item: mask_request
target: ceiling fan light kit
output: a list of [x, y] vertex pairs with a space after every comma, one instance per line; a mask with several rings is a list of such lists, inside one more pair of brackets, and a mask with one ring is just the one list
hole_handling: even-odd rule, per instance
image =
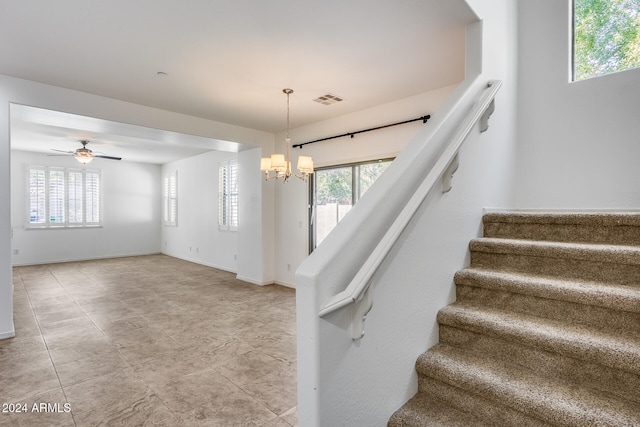
[[60, 150], [52, 149], [53, 151], [57, 151], [69, 154], [73, 156], [77, 160], [84, 165], [88, 164], [90, 162], [95, 158], [103, 158], [113, 160], [121, 160], [121, 157], [117, 157], [111, 156], [94, 154], [92, 150], [88, 149], [86, 146], [91, 141], [87, 140], [79, 140], [83, 147], [79, 148], [74, 151], [64, 151]]

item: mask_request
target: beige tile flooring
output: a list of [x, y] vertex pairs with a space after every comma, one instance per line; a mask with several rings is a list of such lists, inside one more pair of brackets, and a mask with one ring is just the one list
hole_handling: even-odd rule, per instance
[[297, 424], [296, 389], [295, 291], [275, 285], [261, 287], [238, 281], [233, 274], [162, 255], [146, 256], [14, 268], [14, 314], [16, 338], [0, 341], [0, 404], [14, 413], [0, 413], [0, 426], [84, 426], [107, 425], [130, 426], [291, 426]]

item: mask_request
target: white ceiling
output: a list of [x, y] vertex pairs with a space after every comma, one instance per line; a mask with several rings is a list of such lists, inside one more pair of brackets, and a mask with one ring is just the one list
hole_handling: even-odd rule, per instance
[[[291, 99], [291, 125], [296, 127], [393, 101], [457, 83], [464, 77], [464, 27], [477, 19], [464, 0], [189, 0], [57, 0], [0, 0], [0, 74], [12, 76], [167, 110], [275, 133], [284, 129], [286, 124], [286, 98], [282, 91], [286, 86], [294, 89]], [[12, 148], [35, 149], [44, 138], [70, 147], [61, 149], [75, 149], [80, 134], [106, 146], [94, 149], [125, 158], [122, 151], [134, 145], [143, 148], [157, 139], [171, 140], [173, 136], [148, 130], [124, 129], [125, 125], [74, 120], [60, 113], [29, 122], [16, 119], [12, 122]], [[327, 92], [344, 98], [343, 102], [327, 106], [312, 101]], [[215, 142], [197, 140], [192, 149], [220, 149]], [[185, 154], [187, 150], [168, 143], [166, 147]], [[40, 110], [31, 113], [37, 116], [47, 112]]]

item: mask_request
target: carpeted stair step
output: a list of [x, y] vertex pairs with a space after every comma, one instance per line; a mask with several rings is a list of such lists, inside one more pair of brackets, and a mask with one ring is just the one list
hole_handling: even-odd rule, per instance
[[493, 425], [485, 422], [470, 413], [464, 412], [453, 407], [447, 403], [433, 398], [424, 394], [418, 393], [390, 418], [388, 426], [392, 427], [486, 427]]
[[583, 387], [592, 389], [640, 404], [640, 374], [635, 374], [628, 371], [602, 365], [563, 355], [558, 353], [524, 345], [516, 341], [511, 341], [496, 337], [446, 325], [440, 325], [439, 330], [440, 343], [472, 352], [484, 358], [491, 358], [508, 362], [540, 375], [565, 381]]
[[471, 265], [455, 274], [456, 302], [440, 310], [437, 317], [440, 335], [439, 343], [419, 357], [416, 365], [419, 393], [391, 417], [390, 426], [432, 426], [487, 425], [529, 427], [558, 426], [640, 426], [640, 213], [533, 213], [489, 213], [483, 217], [485, 237], [470, 241]]
[[571, 325], [563, 322], [531, 316], [490, 308], [473, 306], [455, 302], [439, 311], [437, 318], [440, 324], [491, 336], [522, 345], [556, 353], [560, 355], [604, 366], [628, 371], [635, 374], [640, 374], [640, 336], [634, 333], [622, 334], [603, 333], [586, 327]]
[[640, 245], [640, 214], [636, 212], [589, 212], [585, 213], [549, 212], [503, 212], [501, 213], [488, 213], [483, 216], [484, 230], [484, 237], [565, 242], [579, 242], [599, 244], [630, 245]]
[[[471, 395], [483, 400], [494, 402], [499, 406], [505, 406], [533, 418], [553, 425], [572, 426], [636, 426], [640, 424], [640, 405], [623, 399], [617, 399], [607, 394], [600, 393], [552, 378], [542, 377], [501, 360], [480, 357], [476, 354], [442, 344], [438, 344], [429, 351], [420, 356], [416, 364], [420, 380], [419, 389], [421, 393], [428, 393], [433, 380], [447, 384], [462, 391], [458, 397], [450, 400], [458, 400], [457, 405], [459, 409]], [[519, 425], [515, 422], [505, 425]], [[473, 402], [469, 406], [477, 404]]]
[[551, 424], [523, 413], [494, 400], [488, 399], [484, 397], [460, 388], [438, 380], [432, 377], [423, 376], [419, 376], [419, 386], [421, 390], [418, 394], [426, 396], [437, 396], [438, 400], [464, 413], [472, 414], [482, 422], [487, 423], [492, 426], [544, 427], [550, 426]]
[[640, 287], [640, 247], [630, 246], [602, 245], [506, 239], [486, 238], [480, 238], [470, 241], [471, 267], [523, 273], [548, 277], [593, 281]]
[[576, 281], [547, 278], [518, 273], [510, 273], [499, 271], [474, 268], [468, 268], [457, 272], [454, 278], [456, 286], [456, 301], [461, 302], [472, 301], [477, 305], [514, 311], [520, 313], [529, 314], [551, 319], [564, 320], [573, 324], [587, 325], [605, 331], [635, 331], [640, 337], [640, 287], [634, 287], [596, 282]]

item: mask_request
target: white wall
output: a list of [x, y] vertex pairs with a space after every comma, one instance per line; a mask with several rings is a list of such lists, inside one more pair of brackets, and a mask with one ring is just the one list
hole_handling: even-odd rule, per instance
[[178, 194], [178, 217], [177, 226], [161, 226], [161, 243], [162, 253], [179, 258], [233, 272], [237, 272], [237, 232], [233, 231], [219, 230], [218, 223], [219, 178], [218, 167], [221, 162], [237, 159], [237, 154], [214, 151], [162, 165], [162, 179], [172, 173], [177, 172]]
[[640, 154], [638, 115], [640, 111], [640, 68], [606, 76], [570, 83], [570, 45], [571, 29], [570, 0], [520, 0], [519, 5], [520, 12], [519, 33], [519, 100], [520, 104], [518, 146], [517, 205], [522, 208], [599, 209], [640, 208], [640, 170], [637, 165]]
[[239, 215], [238, 238], [238, 268], [237, 277], [242, 280], [259, 285], [273, 284], [274, 280], [274, 271], [273, 267], [275, 242], [274, 241], [274, 209], [272, 183], [264, 182], [259, 166], [263, 150], [258, 148], [250, 150], [243, 151], [238, 154]]
[[102, 183], [102, 213], [103, 225], [98, 228], [76, 229], [29, 229], [25, 227], [27, 219], [26, 209], [28, 205], [25, 173], [27, 166], [34, 165], [78, 168], [80, 164], [72, 157], [53, 157], [37, 153], [12, 150], [11, 169], [12, 174], [11, 197], [13, 238], [12, 247], [14, 251], [12, 259], [14, 265], [23, 265], [158, 253], [160, 249], [158, 226], [160, 218], [160, 167], [155, 165], [96, 159], [86, 168], [100, 170]]
[[3, 200], [0, 204], [0, 339], [10, 338], [16, 335], [13, 320], [13, 297], [11, 253], [11, 203], [5, 203], [10, 200], [10, 170], [10, 128], [9, 124], [10, 110], [10, 104], [2, 94], [2, 86], [0, 86], [0, 200]]
[[[276, 190], [276, 243], [275, 272], [276, 282], [294, 288], [294, 276], [296, 270], [309, 253], [308, 235], [309, 237], [308, 184], [300, 180], [294, 178], [284, 184], [277, 182], [269, 183]], [[306, 145], [301, 149], [292, 149], [292, 164], [295, 168], [298, 155], [309, 155], [313, 157], [315, 168], [384, 158], [395, 157], [418, 132], [422, 128], [429, 125], [420, 121], [360, 134], [353, 138], [345, 137]], [[450, 86], [444, 88], [354, 113], [291, 130], [292, 144], [300, 143], [326, 137], [398, 122], [434, 113], [456, 86]], [[276, 136], [278, 150], [284, 150], [284, 133]]]
[[[120, 122], [229, 141], [234, 141], [247, 147], [261, 147], [267, 150], [273, 150], [273, 134], [156, 109], [85, 93], [0, 75], [0, 201], [0, 269], [0, 339], [13, 336], [14, 330], [12, 317], [11, 226], [11, 179], [10, 128], [9, 123], [11, 103], [15, 103]], [[273, 219], [273, 213], [263, 208], [263, 213], [268, 221]], [[264, 247], [260, 256], [272, 256], [264, 253]]]
[[[416, 357], [437, 342], [436, 311], [454, 299], [453, 273], [468, 265], [468, 241], [481, 234], [481, 210], [487, 206], [510, 206], [513, 202], [513, 162], [517, 112], [516, 95], [517, 73], [517, 4], [510, 0], [468, 0], [483, 22], [471, 25], [468, 75], [481, 73], [481, 80], [500, 79], [504, 84], [496, 99], [496, 109], [487, 132], [480, 135], [478, 127], [473, 130], [460, 153], [460, 167], [453, 179], [453, 190], [445, 194], [437, 192], [425, 201], [373, 279], [373, 308], [367, 317], [364, 340], [352, 342], [348, 319], [350, 308], [323, 319], [318, 318], [319, 307], [348, 284], [336, 279], [341, 268], [356, 270], [358, 266], [349, 267], [338, 245], [351, 238], [356, 248], [362, 244], [353, 230], [348, 215], [336, 229], [301, 266], [296, 275], [298, 310], [298, 357], [299, 423], [306, 426], [386, 425], [389, 416], [417, 391]], [[378, 191], [374, 185], [361, 201], [362, 213]], [[360, 226], [367, 228], [367, 215], [359, 216], [357, 204], [349, 214], [361, 221]], [[412, 151], [420, 145], [428, 126], [406, 147]], [[396, 191], [405, 190], [400, 183]], [[311, 285], [314, 277], [318, 286]]]

